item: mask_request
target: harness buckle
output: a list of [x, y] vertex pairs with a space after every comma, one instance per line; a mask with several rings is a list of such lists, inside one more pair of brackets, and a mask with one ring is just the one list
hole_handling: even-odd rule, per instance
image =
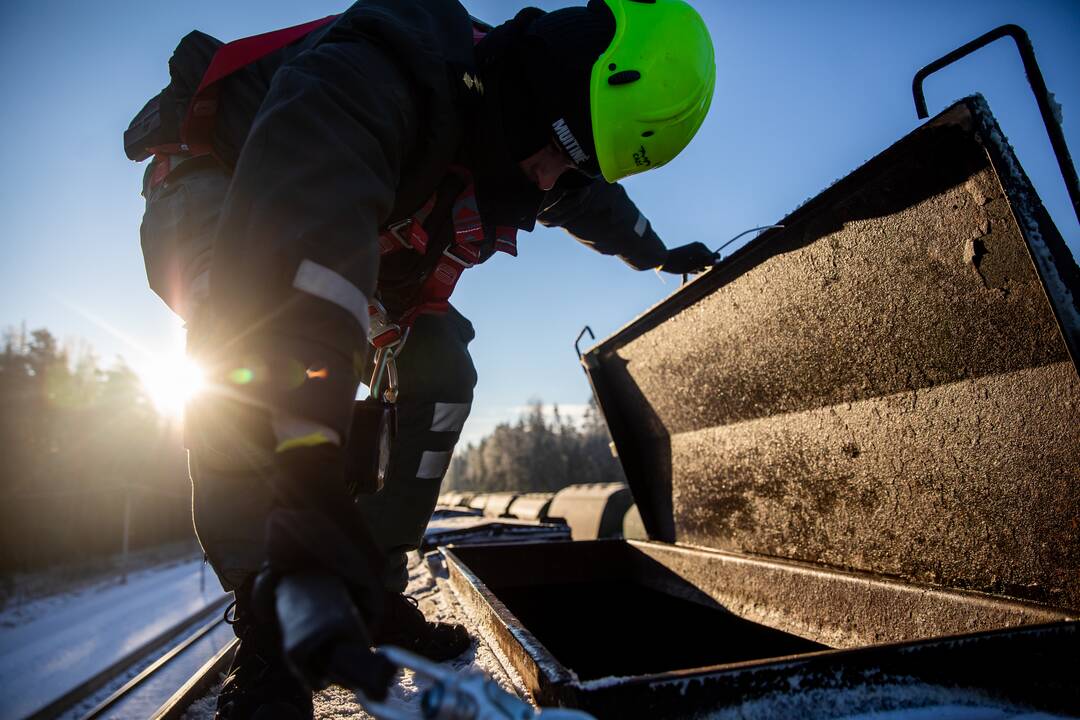
[[[373, 371], [369, 383], [370, 399], [392, 403], [396, 401], [398, 393], [398, 377], [396, 363], [396, 358], [401, 350], [402, 341], [393, 345], [378, 348], [375, 354]], [[384, 377], [387, 383], [384, 389], [383, 383]]]
[[378, 350], [394, 347], [403, 342], [405, 336], [400, 325], [391, 321], [385, 308], [379, 301], [373, 300], [369, 303], [368, 312], [370, 325], [368, 342]]
[[413, 219], [409, 217], [392, 224], [387, 227], [386, 232], [396, 239], [402, 246], [408, 249], [415, 249], [409, 238], [409, 234], [407, 231], [412, 227]]
[[452, 245], [443, 250], [443, 255], [458, 264], [467, 269], [473, 267], [479, 259], [479, 253], [475, 251], [470, 253], [471, 257], [466, 259], [454, 251], [462, 251], [465, 249], [460, 245]]

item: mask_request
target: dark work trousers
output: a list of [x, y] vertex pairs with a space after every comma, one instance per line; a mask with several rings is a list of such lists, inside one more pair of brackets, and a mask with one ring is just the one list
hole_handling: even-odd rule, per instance
[[406, 552], [418, 548], [424, 531], [434, 509], [442, 480], [471, 407], [476, 373], [466, 345], [475, 337], [471, 323], [452, 307], [447, 314], [418, 316], [397, 361], [400, 391], [397, 402], [398, 434], [392, 449], [390, 468], [385, 485], [379, 492], [359, 499], [359, 506], [386, 558], [386, 587], [392, 591], [403, 592], [407, 582]]
[[[406, 553], [418, 547], [438, 497], [440, 485], [471, 406], [476, 374], [467, 346], [474, 336], [472, 324], [453, 308], [447, 314], [419, 316], [398, 359], [399, 395], [397, 402], [398, 432], [385, 485], [378, 493], [357, 499], [377, 543], [386, 555], [385, 587], [392, 592], [404, 591], [407, 581]], [[272, 449], [256, 444], [242, 422], [209, 392], [188, 407], [185, 430], [193, 492], [193, 517], [198, 537], [223, 586], [230, 591], [245, 582], [263, 564], [265, 523], [273, 503], [269, 483], [276, 471]], [[186, 269], [167, 266], [178, 258], [199, 258], [208, 253], [228, 185], [228, 175], [217, 166], [179, 172], [167, 184], [148, 191], [141, 238], [149, 277], [186, 277]], [[199, 327], [189, 327], [189, 351], [196, 343]]]

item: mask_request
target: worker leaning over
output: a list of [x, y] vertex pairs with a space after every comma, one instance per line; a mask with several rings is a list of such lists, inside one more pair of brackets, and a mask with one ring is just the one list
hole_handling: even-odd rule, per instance
[[[154, 158], [146, 174], [142, 242], [150, 286], [189, 323], [189, 351], [209, 373], [216, 389], [188, 407], [187, 430], [195, 524], [206, 554], [226, 589], [235, 591], [239, 651], [219, 698], [218, 717], [311, 717], [311, 689], [341, 678], [335, 668], [350, 667], [352, 683], [379, 697], [389, 678], [368, 647], [393, 643], [440, 661], [459, 655], [471, 642], [462, 626], [427, 622], [405, 595], [405, 552], [417, 548], [470, 405], [476, 376], [467, 348], [474, 329], [447, 301], [461, 271], [501, 251], [515, 254], [515, 233], [541, 224], [563, 227], [584, 243], [635, 268], [684, 273], [710, 266], [714, 256], [699, 242], [669, 250], [615, 180], [665, 164], [686, 146], [704, 119], [711, 99], [715, 71], [711, 43], [700, 17], [681, 0], [602, 0], [548, 13], [530, 7], [494, 29], [474, 21], [456, 0], [370, 0], [357, 3], [338, 16], [224, 45], [199, 31], [184, 37], [170, 61], [171, 83], [135, 118], [124, 139], [131, 159]], [[370, 373], [369, 344], [396, 352], [398, 431], [383, 488], [371, 495], [353, 493], [363, 483], [346, 468], [352, 446], [372, 444], [369, 430], [350, 432], [358, 384]]]

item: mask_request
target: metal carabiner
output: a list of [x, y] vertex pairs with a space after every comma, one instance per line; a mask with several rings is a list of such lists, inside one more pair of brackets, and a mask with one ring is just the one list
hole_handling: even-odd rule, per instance
[[[400, 339], [388, 345], [376, 349], [373, 372], [369, 384], [370, 398], [380, 399], [390, 403], [396, 402], [398, 391], [398, 376], [396, 364], [396, 358], [400, 353], [408, 338], [410, 329], [406, 327]], [[387, 381], [387, 389], [382, 393], [382, 382], [385, 374]]]

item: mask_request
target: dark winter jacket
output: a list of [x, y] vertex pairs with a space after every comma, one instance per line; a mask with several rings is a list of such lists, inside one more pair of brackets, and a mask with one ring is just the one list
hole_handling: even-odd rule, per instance
[[[375, 294], [380, 264], [377, 237], [382, 227], [417, 210], [434, 192], [450, 164], [461, 161], [474, 170], [479, 204], [486, 221], [531, 230], [536, 220], [564, 228], [601, 253], [618, 255], [635, 268], [655, 267], [664, 261], [665, 247], [620, 186], [567, 175], [547, 196], [528, 183], [513, 162], [500, 160], [499, 139], [488, 134], [491, 102], [467, 75], [477, 76], [471, 18], [456, 0], [362, 0], [321, 29], [229, 77], [222, 88], [214, 151], [235, 170], [213, 248], [211, 302], [243, 345], [233, 351], [274, 355], [331, 366], [330, 378], [344, 377], [366, 345], [366, 313], [359, 304]], [[322, 389], [272, 399], [292, 413], [338, 429], [346, 426], [353, 393], [335, 382], [309, 383]], [[182, 70], [183, 59], [174, 57], [172, 91], [182, 106], [198, 82], [200, 73]], [[299, 292], [304, 267], [332, 270], [324, 293]], [[186, 46], [207, 62], [216, 46], [212, 38], [201, 34]]]

